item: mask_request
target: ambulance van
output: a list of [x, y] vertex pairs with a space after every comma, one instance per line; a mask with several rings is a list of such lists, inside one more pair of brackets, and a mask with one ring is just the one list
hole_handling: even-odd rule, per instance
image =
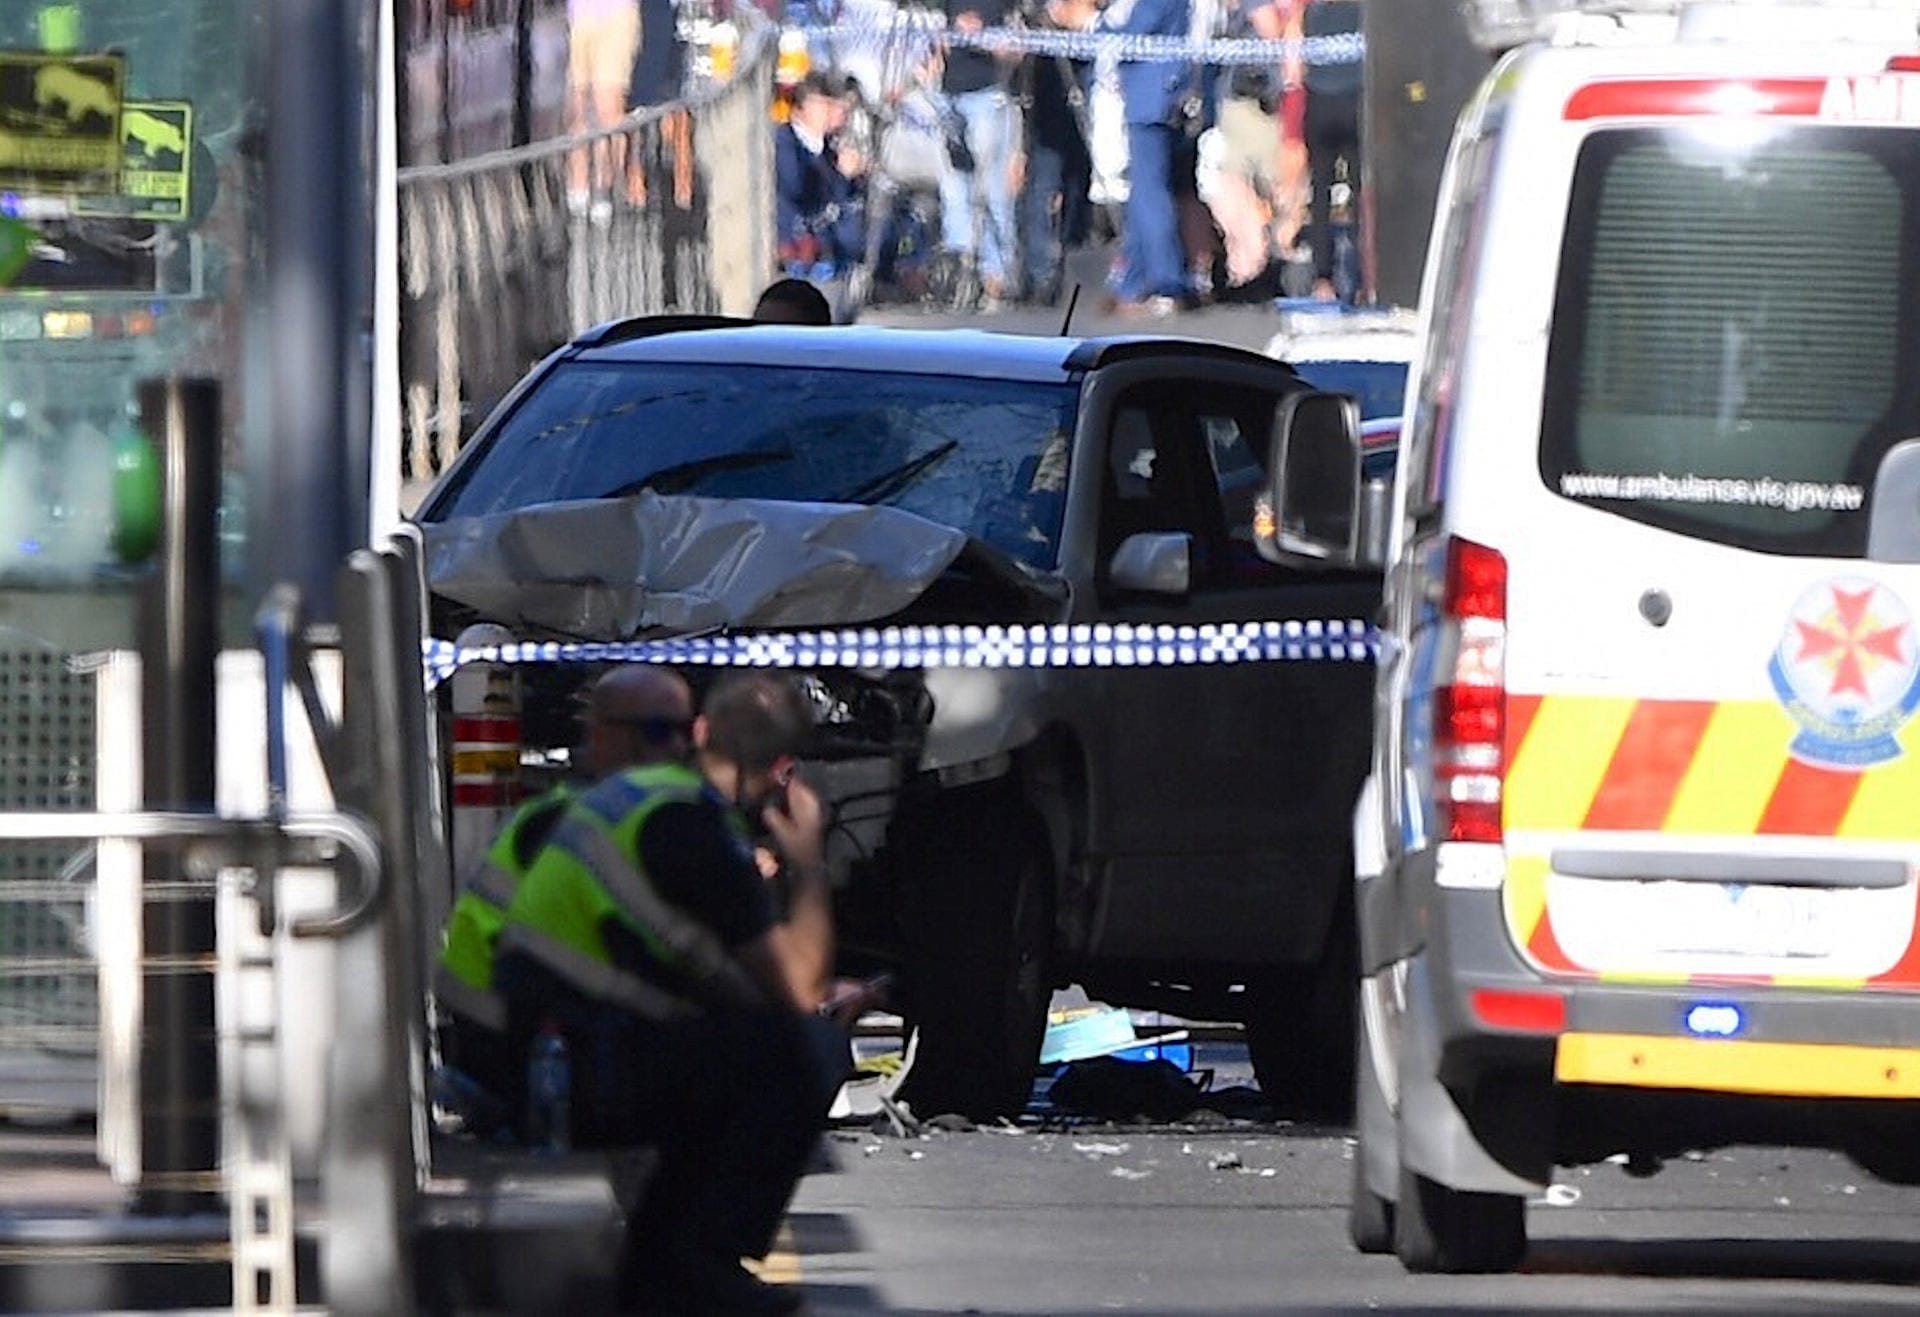
[[[1451, 147], [1424, 279], [1420, 358], [1409, 381], [1404, 444], [1390, 504], [1373, 770], [1356, 811], [1356, 905], [1363, 953], [1352, 1240], [1418, 1271], [1506, 1271], [1526, 1251], [1525, 1204], [1548, 1188], [1555, 1168], [1621, 1156], [1641, 1174], [1693, 1150], [1748, 1143], [1838, 1148], [1880, 1178], [1920, 1183], [1920, 719], [1920, 5], [1895, 8], [1625, 5], [1570, 13], [1499, 63], [1463, 116]], [[1334, 556], [1365, 540], [1362, 489], [1332, 526]], [[1277, 479], [1282, 525], [1313, 538]]]

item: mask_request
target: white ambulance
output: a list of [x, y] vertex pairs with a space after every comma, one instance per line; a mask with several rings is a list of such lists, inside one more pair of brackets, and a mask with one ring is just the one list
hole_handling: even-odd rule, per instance
[[[1835, 1147], [1885, 1179], [1920, 1182], [1920, 719], [1920, 5], [1897, 8], [1702, 6], [1653, 15], [1643, 3], [1568, 14], [1500, 62], [1461, 119], [1451, 150], [1425, 275], [1421, 348], [1391, 505], [1373, 770], [1356, 812], [1357, 905], [1363, 959], [1352, 1239], [1417, 1271], [1505, 1271], [1526, 1251], [1524, 1204], [1549, 1186], [1554, 1168], [1624, 1154], [1636, 1172], [1688, 1151], [1745, 1142]], [[1356, 464], [1326, 455], [1336, 416], [1281, 418], [1277, 532], [1283, 554], [1335, 562], [1367, 540]]]

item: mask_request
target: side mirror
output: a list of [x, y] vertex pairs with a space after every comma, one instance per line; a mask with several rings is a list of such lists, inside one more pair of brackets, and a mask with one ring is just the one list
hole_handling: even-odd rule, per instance
[[1131, 535], [1119, 545], [1110, 564], [1109, 578], [1113, 586], [1126, 590], [1165, 595], [1185, 596], [1191, 589], [1192, 537], [1186, 533], [1143, 532]]
[[1349, 396], [1311, 391], [1289, 394], [1276, 410], [1267, 474], [1270, 515], [1255, 518], [1255, 543], [1264, 558], [1279, 564], [1351, 568], [1359, 563], [1362, 483], [1359, 405]]
[[1879, 562], [1920, 563], [1920, 439], [1909, 439], [1894, 445], [1886, 454], [1876, 473], [1869, 523], [1868, 558]]

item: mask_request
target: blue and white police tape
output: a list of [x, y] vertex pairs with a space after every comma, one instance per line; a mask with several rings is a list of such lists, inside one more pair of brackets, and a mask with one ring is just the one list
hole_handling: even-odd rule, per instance
[[884, 45], [906, 41], [943, 42], [949, 46], [977, 48], [999, 53], [1040, 55], [1088, 60], [1189, 62], [1217, 66], [1279, 66], [1293, 53], [1306, 65], [1340, 65], [1362, 62], [1365, 49], [1364, 37], [1356, 33], [1318, 36], [1296, 41], [1254, 38], [1219, 38], [1196, 41], [1186, 37], [1042, 29], [993, 28], [970, 33], [936, 27], [840, 24], [807, 29], [809, 36], [837, 45]]
[[1377, 634], [1361, 620], [1288, 620], [1260, 622], [1182, 625], [1114, 623], [1014, 626], [916, 626], [820, 631], [743, 633], [618, 642], [529, 642], [461, 648], [446, 640], [426, 640], [423, 653], [429, 690], [463, 665], [478, 662], [508, 665], [629, 662], [698, 667], [920, 669], [937, 667], [1054, 669], [1173, 666], [1302, 661], [1367, 662], [1375, 657]]

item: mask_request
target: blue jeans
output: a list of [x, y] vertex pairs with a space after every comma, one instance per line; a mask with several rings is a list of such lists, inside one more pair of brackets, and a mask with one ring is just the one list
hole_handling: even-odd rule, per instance
[[1092, 165], [1085, 151], [1072, 152], [1036, 143], [1030, 148], [1024, 190], [1021, 198], [1023, 262], [1026, 292], [1056, 291], [1061, 280], [1064, 248], [1084, 240], [1089, 206], [1088, 189]]
[[1162, 295], [1182, 298], [1187, 292], [1184, 252], [1177, 221], [1172, 174], [1178, 128], [1162, 124], [1128, 124], [1128, 192], [1122, 248], [1124, 268], [1116, 291], [1123, 300], [1134, 301]]
[[[973, 157], [974, 171], [964, 173], [946, 165], [940, 179], [943, 247], [974, 255], [984, 278], [1004, 280], [1012, 261], [1015, 233], [1015, 204], [1009, 171], [1019, 126], [1010, 97], [998, 86], [980, 90], [952, 95], [949, 103], [965, 123], [965, 139]], [[976, 226], [975, 191], [986, 198], [984, 221]]]

